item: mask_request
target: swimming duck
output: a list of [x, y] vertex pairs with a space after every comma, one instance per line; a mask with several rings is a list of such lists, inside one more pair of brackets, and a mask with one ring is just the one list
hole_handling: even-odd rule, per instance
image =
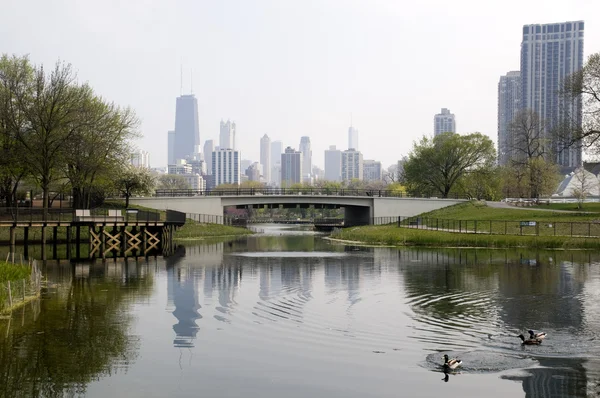
[[537, 345], [541, 344], [542, 341], [534, 338], [532, 339], [525, 339], [525, 335], [521, 334], [517, 337], [521, 338], [522, 342], [522, 345]]
[[456, 359], [449, 359], [448, 355], [446, 353], [443, 357], [444, 361], [444, 368], [450, 369], [453, 370], [455, 369], [462, 364], [462, 360]]
[[536, 339], [540, 340], [544, 339], [547, 335], [548, 334], [544, 332], [540, 332], [536, 333], [532, 330], [528, 330], [528, 332], [530, 335], [530, 339]]

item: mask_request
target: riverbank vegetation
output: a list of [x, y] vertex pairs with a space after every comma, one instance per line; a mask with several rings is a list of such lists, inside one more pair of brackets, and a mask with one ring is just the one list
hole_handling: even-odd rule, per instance
[[29, 265], [16, 264], [0, 260], [0, 283], [4, 283], [8, 281], [17, 281], [22, 280], [29, 277], [31, 273], [31, 269]]
[[252, 234], [253, 232], [245, 228], [216, 224], [209, 224], [199, 223], [188, 219], [184, 225], [175, 232], [174, 237], [175, 240], [200, 240], [209, 237], [240, 236]]

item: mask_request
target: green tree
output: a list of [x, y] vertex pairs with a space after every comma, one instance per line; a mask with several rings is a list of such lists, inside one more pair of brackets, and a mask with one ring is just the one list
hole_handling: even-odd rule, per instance
[[[566, 125], [561, 128], [562, 135], [569, 144], [574, 145], [580, 140], [588, 147], [598, 154], [600, 149], [600, 53], [595, 53], [590, 56], [583, 68], [569, 76], [564, 82], [562, 93], [564, 99], [575, 103], [582, 106], [582, 114], [566, 115]], [[579, 121], [581, 118], [581, 127], [579, 127]], [[575, 106], [574, 109], [579, 109], [579, 106]]]
[[485, 167], [481, 167], [465, 174], [458, 182], [456, 191], [460, 196], [464, 196], [475, 199], [482, 200], [499, 200], [502, 196], [502, 176], [499, 167], [492, 165], [486, 165]]
[[159, 189], [175, 190], [178, 189], [191, 189], [191, 187], [187, 180], [182, 175], [172, 174], [163, 174], [158, 177], [158, 181], [157, 185]]
[[126, 204], [126, 208], [128, 208], [130, 197], [134, 195], [143, 195], [152, 193], [156, 184], [155, 180], [149, 169], [130, 166], [126, 166], [119, 177], [115, 182], [115, 187], [124, 198], [125, 196]]
[[429, 195], [436, 194], [442, 197], [447, 198], [455, 184], [465, 175], [482, 167], [488, 167], [495, 162], [495, 150], [493, 142], [486, 136], [479, 133], [474, 133], [466, 135], [460, 135], [452, 133], [443, 133], [432, 139], [424, 136], [421, 141], [415, 144], [404, 165], [404, 182], [409, 192], [413, 195]]

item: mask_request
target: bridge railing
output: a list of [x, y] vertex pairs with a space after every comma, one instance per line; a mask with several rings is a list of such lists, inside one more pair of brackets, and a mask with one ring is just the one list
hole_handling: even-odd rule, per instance
[[164, 221], [166, 218], [165, 214], [154, 210], [122, 209], [103, 208], [85, 209], [57, 208], [50, 208], [45, 213], [43, 208], [25, 207], [0, 207], [0, 223], [25, 223], [48, 222], [85, 222], [89, 221], [100, 222], [124, 221], [129, 222], [153, 222]]
[[[159, 189], [154, 192], [154, 197], [182, 197], [205, 196], [242, 196], [265, 195], [273, 196], [278, 195], [338, 196], [380, 197], [413, 198], [427, 198], [438, 199], [434, 196], [411, 196], [406, 193], [388, 190], [351, 189], [313, 188], [228, 188], [224, 189], [202, 190], [175, 189], [171, 190]], [[454, 196], [450, 199], [462, 199], [458, 196]]]

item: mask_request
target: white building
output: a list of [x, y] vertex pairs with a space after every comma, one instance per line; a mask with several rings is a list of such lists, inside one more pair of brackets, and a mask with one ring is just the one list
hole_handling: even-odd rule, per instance
[[206, 189], [206, 186], [205, 181], [201, 175], [197, 174], [185, 174], [187, 175], [182, 175], [192, 190], [202, 190], [202, 191]]
[[275, 186], [281, 186], [281, 156], [283, 152], [283, 143], [280, 141], [271, 141], [271, 174], [272, 184]]
[[576, 170], [565, 176], [564, 180], [559, 185], [556, 192], [556, 195], [566, 197], [571, 197], [576, 196], [574, 192], [578, 191], [582, 193], [586, 196], [596, 196], [600, 195], [600, 182], [597, 176], [581, 167], [576, 169]]
[[358, 130], [352, 126], [350, 126], [348, 130], [348, 149], [353, 149], [358, 150]]
[[203, 148], [204, 159], [206, 164], [206, 171], [208, 175], [212, 175], [212, 156], [214, 149], [215, 151], [214, 145], [214, 141], [212, 140], [206, 140], [204, 145]]
[[169, 164], [167, 173], [170, 174], [184, 175], [188, 174], [192, 174], [192, 165], [187, 163], [185, 159], [177, 159], [175, 163], [176, 164]]
[[213, 152], [212, 157], [212, 166], [214, 181], [214, 186], [216, 187], [222, 184], [233, 184], [238, 185], [240, 184], [241, 164], [239, 151], [237, 151], [230, 149], [225, 149], [221, 148]]
[[341, 169], [341, 177], [343, 181], [349, 181], [353, 179], [363, 180], [363, 157], [361, 152], [351, 149], [342, 152]]
[[383, 171], [382, 166], [380, 161], [370, 160], [363, 160], [363, 179], [366, 181], [379, 181], [383, 179]]
[[229, 120], [226, 122], [220, 121], [220, 126], [219, 147], [223, 149], [229, 149], [236, 150], [236, 123]]
[[302, 174], [303, 180], [310, 180], [312, 171], [312, 154], [310, 138], [307, 136], [302, 136], [300, 143], [299, 150], [302, 154]]
[[328, 150], [325, 150], [325, 159], [324, 163], [325, 167], [324, 175], [324, 179], [328, 181], [335, 181], [339, 182], [342, 181], [341, 174], [342, 152], [334, 146], [330, 146]]
[[149, 153], [145, 151], [141, 150], [131, 154], [131, 158], [130, 160], [132, 165], [136, 167], [145, 168], [150, 168], [149, 155]]
[[268, 135], [266, 134], [260, 139], [260, 163], [262, 167], [262, 172], [263, 178], [266, 183], [271, 183], [271, 141]]
[[456, 133], [456, 126], [455, 115], [451, 113], [448, 108], [442, 108], [441, 113], [434, 116], [434, 136], [444, 133], [449, 132]]

